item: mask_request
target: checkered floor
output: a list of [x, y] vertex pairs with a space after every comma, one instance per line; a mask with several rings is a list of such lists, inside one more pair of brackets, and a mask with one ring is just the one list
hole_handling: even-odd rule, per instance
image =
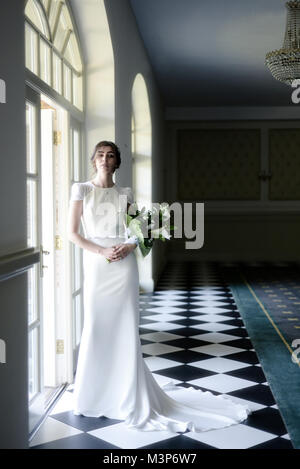
[[105, 418], [89, 418], [81, 416], [74, 416], [72, 412], [72, 384], [62, 396], [30, 443], [30, 448], [43, 449], [83, 449], [138, 449], [242, 449], [255, 448], [278, 449], [292, 448], [291, 442], [275, 401], [231, 293], [230, 289], [217, 264], [181, 263], [171, 263], [161, 279], [154, 293], [140, 295], [140, 335], [144, 358], [155, 379], [161, 386], [172, 379], [176, 384], [230, 396], [236, 402], [249, 404], [253, 412], [244, 423], [222, 429], [199, 433], [188, 431], [184, 433], [156, 432], [140, 432], [127, 429], [122, 421]]

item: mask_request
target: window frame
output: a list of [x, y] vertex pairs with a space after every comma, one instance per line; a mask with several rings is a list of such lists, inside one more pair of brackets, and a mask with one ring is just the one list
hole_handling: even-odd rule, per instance
[[[44, 7], [40, 0], [32, 0], [40, 11], [44, 16], [43, 23], [47, 23], [47, 27], [50, 39], [25, 15], [25, 30], [24, 34], [26, 34], [26, 24], [37, 34], [37, 73], [35, 73], [26, 66], [25, 71], [25, 78], [27, 83], [32, 83], [41, 91], [47, 94], [68, 110], [79, 120], [83, 121], [84, 117], [85, 103], [85, 70], [78, 32], [74, 18], [68, 0], [63, 1], [68, 11], [72, 24], [72, 32], [75, 36], [81, 63], [79, 72], [75, 67], [63, 54], [67, 48], [65, 43], [63, 49], [63, 53], [57, 49], [52, 40], [52, 35], [48, 17]], [[48, 83], [41, 78], [41, 66], [40, 45], [43, 40], [50, 49], [50, 75]], [[57, 92], [54, 87], [54, 63], [53, 56], [58, 56], [61, 61], [61, 93]], [[71, 98], [69, 101], [65, 96], [65, 78], [64, 71], [66, 67], [71, 70]], [[78, 107], [74, 104], [78, 98], [76, 99], [73, 92], [73, 83], [75, 78], [83, 80], [80, 89], [80, 100], [82, 106]], [[70, 39], [70, 35], [67, 30], [66, 36]], [[25, 11], [28, 1], [30, 0], [26, 0], [25, 5]], [[55, 21], [59, 23], [59, 15]]]

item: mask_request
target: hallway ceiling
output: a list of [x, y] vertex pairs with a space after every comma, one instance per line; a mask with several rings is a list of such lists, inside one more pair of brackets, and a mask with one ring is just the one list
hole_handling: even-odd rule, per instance
[[130, 0], [140, 32], [150, 59], [165, 105], [171, 107], [228, 106], [293, 106], [291, 99], [292, 88], [274, 79], [264, 63], [266, 53], [272, 50], [281, 48], [284, 36], [286, 20], [286, 9], [284, 0], [154, 0]]

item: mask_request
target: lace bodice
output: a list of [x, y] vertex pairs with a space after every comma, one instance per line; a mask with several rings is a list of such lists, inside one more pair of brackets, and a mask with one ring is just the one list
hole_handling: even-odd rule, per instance
[[70, 201], [75, 200], [83, 200], [83, 213], [81, 219], [84, 235], [87, 239], [94, 238], [122, 238], [127, 239], [125, 220], [126, 222], [127, 203], [132, 204], [134, 200], [132, 191], [130, 187], [120, 187], [116, 184], [110, 188], [101, 188], [94, 185], [91, 181], [72, 184]]

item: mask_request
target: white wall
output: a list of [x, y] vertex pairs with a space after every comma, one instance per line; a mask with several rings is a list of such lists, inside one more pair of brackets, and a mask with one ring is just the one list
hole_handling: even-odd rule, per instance
[[82, 51], [85, 71], [84, 90], [86, 113], [84, 128], [85, 132], [84, 157], [85, 172], [88, 180], [92, 172], [90, 158], [95, 144], [102, 140], [114, 140], [115, 136], [115, 93], [114, 70], [114, 60], [112, 47], [104, 2], [104, 0], [70, 0], [70, 4], [77, 28]]

